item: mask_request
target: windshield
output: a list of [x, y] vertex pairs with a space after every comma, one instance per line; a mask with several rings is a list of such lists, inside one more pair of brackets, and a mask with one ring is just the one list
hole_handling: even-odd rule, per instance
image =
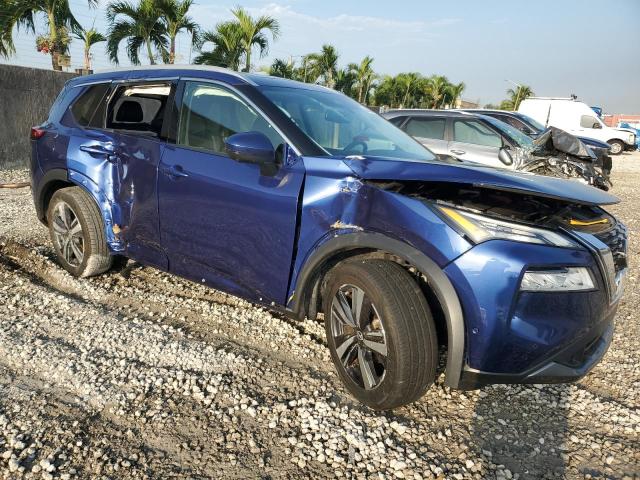
[[356, 155], [389, 157], [414, 161], [432, 161], [436, 159], [435, 155], [411, 137], [374, 112], [362, 106], [344, 95], [337, 93], [298, 88], [269, 86], [260, 88], [261, 92], [276, 105], [305, 133], [331, 156], [345, 156]]
[[528, 136], [519, 130], [501, 121], [494, 118], [488, 116], [484, 116], [484, 118], [503, 133], [509, 137], [521, 147], [526, 148], [534, 148], [533, 140]]
[[545, 130], [547, 128], [544, 125], [539, 122], [531, 117], [524, 114], [518, 113], [517, 112], [517, 116], [527, 123], [532, 127], [539, 133]]

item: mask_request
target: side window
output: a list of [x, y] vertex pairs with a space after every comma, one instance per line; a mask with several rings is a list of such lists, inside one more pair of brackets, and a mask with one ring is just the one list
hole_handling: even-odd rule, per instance
[[226, 156], [224, 141], [231, 135], [242, 132], [255, 131], [265, 134], [270, 140], [275, 150], [282, 149], [285, 142], [270, 124], [257, 112], [231, 91], [223, 87], [214, 84], [186, 81], [185, 85], [180, 117], [178, 137], [178, 144], [203, 149]]
[[444, 137], [446, 119], [442, 118], [411, 118], [405, 127], [405, 131], [411, 136], [424, 138], [444, 140]]
[[599, 127], [599, 123], [597, 119], [593, 116], [587, 115], [582, 115], [581, 118], [580, 122], [580, 126], [583, 128], [594, 128], [594, 125], [594, 124], [598, 124], [598, 127], [595, 127], [595, 129]]
[[403, 123], [406, 118], [405, 116], [401, 116], [397, 117], [394, 117], [388, 120], [389, 122], [398, 127]]
[[87, 86], [86, 89], [75, 101], [70, 108], [73, 118], [78, 125], [84, 127], [90, 127], [101, 128], [103, 125], [105, 108], [106, 96], [110, 86], [109, 82]]
[[522, 121], [511, 116], [502, 115], [498, 115], [493, 118], [495, 118], [511, 126], [524, 133], [530, 133], [531, 129], [526, 126]]
[[171, 84], [163, 82], [132, 85], [125, 85], [118, 88], [113, 95], [107, 111], [107, 122], [106, 127], [110, 129], [147, 136], [160, 137], [167, 103], [171, 89]]
[[476, 120], [455, 120], [454, 125], [454, 141], [498, 148], [502, 147], [502, 137], [483, 123]]

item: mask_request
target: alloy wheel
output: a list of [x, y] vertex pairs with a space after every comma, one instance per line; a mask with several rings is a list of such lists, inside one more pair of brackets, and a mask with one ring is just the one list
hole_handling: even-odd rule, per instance
[[55, 241], [60, 252], [65, 261], [74, 267], [81, 265], [84, 258], [84, 239], [82, 227], [78, 217], [70, 206], [65, 201], [59, 201], [53, 214], [52, 225]]
[[366, 390], [374, 389], [381, 383], [385, 376], [387, 360], [387, 341], [382, 319], [372, 301], [361, 288], [346, 283], [338, 289], [333, 299], [331, 307], [331, 330], [336, 352], [343, 367], [353, 382]]

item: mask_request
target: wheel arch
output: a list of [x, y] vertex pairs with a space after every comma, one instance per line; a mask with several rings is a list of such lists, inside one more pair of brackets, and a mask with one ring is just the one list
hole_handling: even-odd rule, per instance
[[296, 280], [294, 292], [288, 306], [297, 318], [314, 317], [317, 312], [322, 279], [331, 268], [346, 259], [362, 255], [366, 256], [377, 255], [388, 255], [389, 260], [401, 262], [414, 268], [425, 278], [428, 286], [432, 291], [440, 305], [446, 323], [447, 339], [447, 355], [445, 375], [445, 381], [448, 387], [457, 388], [463, 366], [465, 342], [465, 331], [462, 307], [454, 287], [444, 272], [432, 259], [408, 244], [379, 233], [365, 232], [353, 232], [332, 237], [314, 250], [303, 265]]
[[35, 206], [38, 219], [47, 226], [47, 211], [49, 203], [55, 191], [75, 185], [69, 180], [67, 170], [55, 168], [47, 171], [34, 189], [33, 193]]

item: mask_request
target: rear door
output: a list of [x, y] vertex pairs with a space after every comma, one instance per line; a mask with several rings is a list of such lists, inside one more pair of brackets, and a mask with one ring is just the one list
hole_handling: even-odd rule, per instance
[[448, 153], [458, 159], [475, 162], [494, 167], [505, 168], [505, 164], [499, 160], [499, 151], [503, 144], [502, 136], [487, 124], [477, 119], [471, 118], [454, 118], [452, 121], [452, 138], [448, 145]]
[[[179, 113], [176, 144], [167, 146], [160, 165], [159, 188], [159, 206], [162, 243], [169, 256], [171, 271], [186, 277], [256, 301], [285, 304], [295, 243], [298, 202], [304, 178], [304, 166], [287, 143], [260, 111], [238, 92], [226, 85], [216, 82], [189, 80], [181, 83], [177, 97], [176, 109]], [[277, 171], [271, 171], [258, 164], [241, 163], [228, 157], [224, 145], [225, 139], [232, 134], [247, 131], [263, 132], [270, 139], [282, 163]]]
[[[78, 122], [86, 127], [70, 140], [68, 159], [69, 169], [77, 171], [90, 178], [104, 197], [101, 209], [110, 209], [112, 224], [106, 225], [109, 241], [115, 241], [128, 257], [164, 269], [168, 268], [166, 256], [160, 245], [157, 198], [157, 169], [166, 141], [163, 132], [164, 111], [173, 87], [171, 81], [137, 82], [114, 82], [101, 101], [92, 106], [87, 102], [79, 101], [73, 104], [68, 113]], [[98, 86], [89, 86], [87, 95]]]
[[445, 139], [446, 121], [446, 117], [436, 117], [414, 116], [409, 118], [407, 122], [402, 126], [405, 132], [412, 136], [435, 153], [445, 155], [449, 154], [447, 149], [448, 143]]

